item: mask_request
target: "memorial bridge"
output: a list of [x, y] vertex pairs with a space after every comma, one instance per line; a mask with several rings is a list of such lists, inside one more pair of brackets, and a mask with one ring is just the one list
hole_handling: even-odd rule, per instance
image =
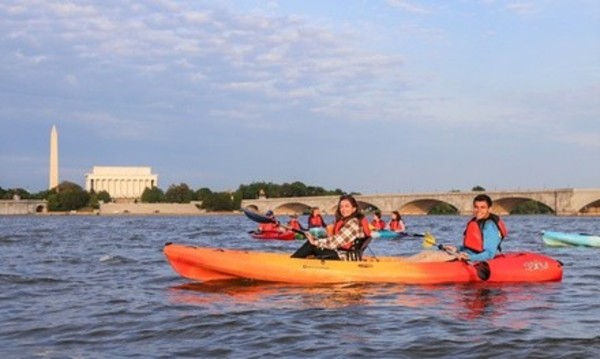
[[[525, 190], [504, 191], [456, 192], [359, 195], [355, 196], [361, 209], [378, 209], [385, 213], [389, 213], [395, 210], [399, 211], [402, 215], [427, 215], [433, 207], [440, 204], [446, 204], [455, 208], [459, 215], [472, 215], [472, 200], [477, 194], [485, 193], [493, 199], [493, 212], [502, 215], [508, 214], [517, 206], [528, 201], [534, 201], [549, 207], [557, 216], [574, 216], [581, 215], [600, 216], [600, 189], [582, 189], [567, 188], [563, 189]], [[311, 207], [319, 207], [324, 214], [334, 214], [340, 196], [317, 196], [313, 197], [262, 198], [242, 200], [241, 207], [255, 210], [262, 213], [272, 209], [277, 214], [296, 214], [308, 212]]]

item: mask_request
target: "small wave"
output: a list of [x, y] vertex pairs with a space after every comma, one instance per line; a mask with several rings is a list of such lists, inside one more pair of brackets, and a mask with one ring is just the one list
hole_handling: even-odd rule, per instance
[[133, 263], [136, 261], [134, 260], [123, 256], [117, 255], [104, 255], [99, 258], [100, 262], [112, 264], [116, 264]]
[[135, 234], [128, 239], [132, 241], [143, 240], [144, 238], [144, 236], [137, 234]]
[[46, 277], [32, 277], [13, 274], [0, 274], [0, 283], [5, 284], [24, 284], [28, 285], [41, 284], [52, 284], [64, 282], [63, 280], [54, 278]]

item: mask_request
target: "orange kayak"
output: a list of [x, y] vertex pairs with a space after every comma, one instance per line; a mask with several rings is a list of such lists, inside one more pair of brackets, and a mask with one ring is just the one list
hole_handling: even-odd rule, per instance
[[[474, 265], [463, 262], [408, 262], [399, 257], [389, 257], [367, 258], [360, 261], [349, 261], [290, 258], [290, 254], [198, 247], [167, 243], [164, 248], [164, 254], [175, 271], [185, 278], [205, 282], [215, 280], [238, 279], [242, 278], [263, 281], [309, 284], [324, 283], [365, 282], [386, 283], [426, 284], [481, 282]], [[528, 282], [561, 281], [563, 271], [561, 262], [537, 253], [522, 252], [518, 253], [503, 254], [487, 262], [491, 272], [488, 282]]]

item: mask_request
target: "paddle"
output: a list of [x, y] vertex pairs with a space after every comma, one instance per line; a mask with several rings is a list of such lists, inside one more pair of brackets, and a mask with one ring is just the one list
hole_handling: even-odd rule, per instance
[[424, 233], [408, 232], [398, 232], [399, 235], [403, 237], [409, 236], [410, 237], [425, 237], [425, 235]]
[[[473, 264], [463, 261], [468, 265], [472, 265], [476, 270], [478, 276], [481, 280], [486, 281], [490, 278], [491, 274], [489, 263], [485, 262], [486, 261], [477, 262]], [[456, 254], [456, 251], [452, 251], [447, 248], [441, 244], [437, 244], [436, 238], [429, 232], [425, 232], [423, 242], [423, 247], [426, 248], [436, 246], [438, 249], [443, 250], [450, 254]]]

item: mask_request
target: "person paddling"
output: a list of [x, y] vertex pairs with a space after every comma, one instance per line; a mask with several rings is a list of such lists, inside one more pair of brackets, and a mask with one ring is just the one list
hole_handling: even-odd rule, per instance
[[352, 246], [357, 239], [365, 239], [371, 236], [368, 228], [368, 224], [363, 215], [360, 211], [356, 199], [351, 195], [342, 195], [339, 200], [335, 216], [336, 220], [332, 234], [324, 238], [315, 238], [310, 232], [306, 232], [307, 241], [290, 257], [295, 258], [305, 258], [311, 256], [323, 258], [339, 260], [345, 257], [345, 251]]
[[320, 212], [320, 211], [319, 207], [314, 207], [311, 209], [311, 213], [308, 217], [307, 222], [307, 226], [309, 229], [312, 228], [325, 228], [327, 225], [322, 216]]
[[273, 220], [271, 221], [273, 222], [263, 223], [259, 223], [258, 227], [256, 231], [257, 233], [266, 232], [283, 232], [284, 230], [280, 225], [280, 223], [276, 218], [273, 211], [272, 210], [268, 210], [265, 214], [265, 216]]
[[294, 230], [304, 230], [298, 220], [298, 216], [295, 214], [291, 214], [290, 217], [289, 221], [287, 222], [287, 226]]
[[380, 231], [385, 229], [386, 228], [386, 224], [384, 220], [382, 218], [382, 213], [378, 210], [374, 212], [372, 221], [371, 222], [371, 228], [376, 231]]
[[473, 216], [467, 224], [464, 233], [463, 244], [457, 247], [450, 245], [440, 245], [438, 246], [441, 251], [424, 251], [406, 259], [410, 261], [423, 262], [439, 262], [455, 260], [466, 260], [474, 262], [482, 261], [486, 261], [493, 258], [500, 249], [501, 241], [507, 236], [507, 230], [505, 225], [501, 218], [491, 212], [492, 202], [491, 198], [483, 193], [475, 197], [473, 201]]
[[391, 231], [398, 232], [400, 233], [405, 231], [406, 229], [405, 225], [399, 212], [397, 211], [393, 211], [391, 215], [391, 218], [389, 224], [389, 228]]

